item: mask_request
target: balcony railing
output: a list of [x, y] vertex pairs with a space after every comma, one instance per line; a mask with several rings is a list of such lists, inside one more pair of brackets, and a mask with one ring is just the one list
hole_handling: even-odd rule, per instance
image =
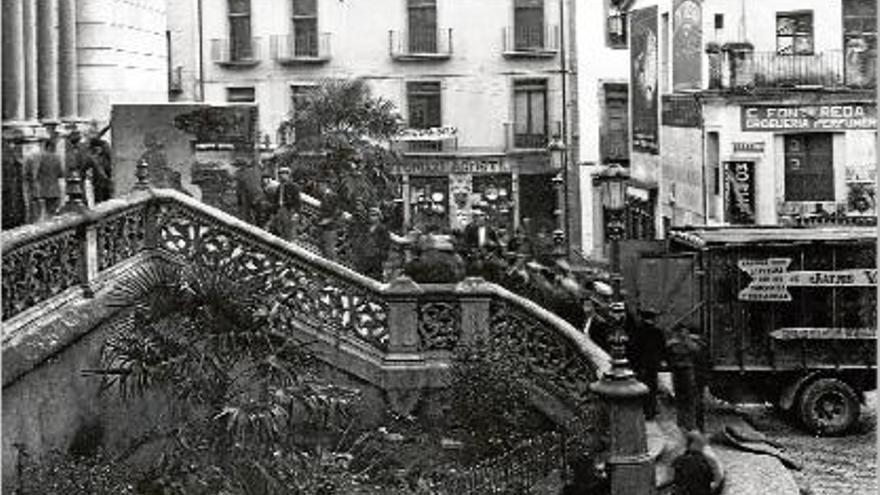
[[560, 43], [560, 35], [558, 26], [528, 26], [514, 25], [516, 26], [503, 28], [503, 56], [510, 58], [551, 58], [559, 51]]
[[183, 66], [177, 66], [173, 68], [169, 68], [168, 77], [168, 91], [171, 93], [181, 93], [183, 90], [182, 74]]
[[220, 65], [235, 66], [250, 66], [258, 64], [260, 59], [260, 38], [248, 38], [245, 43], [237, 40], [221, 39], [211, 39], [211, 58], [213, 62]]
[[796, 55], [780, 55], [775, 52], [721, 51], [709, 53], [710, 89], [779, 88], [813, 87], [832, 88], [876, 88], [876, 65], [873, 54], [866, 52], [848, 54], [841, 50], [830, 50], [812, 54]]
[[447, 29], [411, 29], [407, 31], [389, 31], [389, 51], [392, 58], [401, 61], [424, 60], [442, 60], [450, 58], [453, 51], [452, 28]]
[[554, 135], [561, 135], [561, 123], [557, 121], [550, 124], [544, 132], [532, 130], [528, 131], [523, 130], [520, 126], [514, 123], [505, 123], [505, 147], [506, 151], [521, 150], [539, 150], [546, 151], [550, 138]]
[[270, 38], [271, 50], [271, 57], [280, 64], [296, 64], [323, 63], [329, 61], [331, 57], [330, 33], [305, 32], [292, 35], [275, 35]]

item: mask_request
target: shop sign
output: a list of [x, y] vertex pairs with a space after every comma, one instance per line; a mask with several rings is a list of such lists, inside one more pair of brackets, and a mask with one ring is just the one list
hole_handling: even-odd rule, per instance
[[876, 103], [840, 103], [838, 104], [799, 105], [745, 105], [741, 107], [741, 127], [743, 131], [760, 132], [788, 130], [873, 130], [877, 128]]
[[632, 146], [634, 151], [652, 154], [659, 154], [658, 75], [658, 43], [657, 28], [658, 8], [653, 6], [630, 12], [630, 42], [631, 84]]
[[738, 224], [751, 224], [755, 223], [754, 172], [754, 162], [726, 162], [725, 173], [726, 190], [725, 188], [726, 204], [725, 218], [731, 223]]
[[738, 298], [742, 301], [791, 301], [792, 297], [788, 291], [788, 287], [854, 287], [877, 286], [877, 269], [848, 269], [833, 271], [787, 271], [792, 260], [788, 258], [770, 258], [768, 259], [740, 259], [737, 266], [751, 277], [750, 283], [738, 293]]
[[409, 159], [394, 169], [394, 173], [398, 174], [425, 175], [438, 175], [480, 173], [511, 173], [510, 165], [501, 158], [484, 158], [480, 159], [466, 158], [438, 159]]
[[765, 142], [760, 141], [758, 142], [733, 142], [732, 144], [734, 153], [763, 153], [765, 148]]

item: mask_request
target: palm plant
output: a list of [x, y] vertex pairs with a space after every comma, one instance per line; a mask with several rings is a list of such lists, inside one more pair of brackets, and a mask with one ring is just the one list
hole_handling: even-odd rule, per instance
[[160, 441], [164, 452], [154, 468], [153, 479], [165, 493], [191, 493], [199, 486], [241, 493], [274, 493], [291, 475], [290, 469], [308, 469], [306, 450], [298, 443], [297, 428], [305, 426], [330, 430], [346, 422], [359, 396], [354, 390], [332, 385], [320, 379], [314, 354], [279, 322], [260, 283], [234, 276], [230, 263], [209, 268], [200, 264], [186, 266], [144, 265], [111, 295], [111, 304], [121, 308], [122, 317], [115, 319], [104, 347], [100, 369], [87, 371], [102, 377], [102, 391], [116, 390], [124, 400], [139, 397], [148, 391], [166, 392], [182, 412], [167, 425], [154, 428], [122, 455], [129, 455], [146, 443]]
[[[354, 213], [393, 199], [392, 179], [390, 173], [391, 166], [397, 162], [397, 156], [389, 148], [389, 141], [401, 130], [402, 122], [392, 103], [385, 99], [372, 96], [368, 85], [363, 79], [327, 79], [306, 93], [303, 98], [297, 100], [295, 114], [281, 124], [279, 132], [285, 136], [292, 130], [298, 132], [294, 143], [276, 156], [276, 164], [289, 166], [296, 175], [305, 175], [308, 181], [325, 184], [329, 189], [338, 193], [343, 204]], [[319, 168], [302, 168], [302, 160], [297, 159], [303, 152], [320, 154]]]

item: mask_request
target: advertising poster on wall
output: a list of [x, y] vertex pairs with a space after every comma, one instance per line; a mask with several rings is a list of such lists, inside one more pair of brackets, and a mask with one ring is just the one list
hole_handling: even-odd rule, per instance
[[748, 161], [725, 162], [725, 217], [728, 223], [735, 224], [755, 224], [755, 207], [754, 162]]
[[657, 6], [633, 11], [631, 15], [631, 50], [632, 128], [633, 150], [654, 154], [658, 154], [659, 139], [658, 131], [658, 58], [657, 17]]
[[673, 32], [673, 86], [675, 91], [690, 89], [700, 89], [701, 85], [702, 65], [702, 31], [701, 27], [702, 11], [701, 0], [674, 0]]

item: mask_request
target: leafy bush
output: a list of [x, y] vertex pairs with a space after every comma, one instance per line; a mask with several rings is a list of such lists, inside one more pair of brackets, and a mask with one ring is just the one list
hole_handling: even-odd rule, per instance
[[515, 353], [507, 350], [502, 341], [479, 340], [471, 344], [460, 346], [455, 352], [452, 369], [452, 378], [449, 390], [449, 416], [451, 421], [466, 436], [467, 453], [471, 461], [499, 455], [525, 440], [550, 429], [549, 421], [530, 406], [526, 376], [528, 368], [515, 357]]

